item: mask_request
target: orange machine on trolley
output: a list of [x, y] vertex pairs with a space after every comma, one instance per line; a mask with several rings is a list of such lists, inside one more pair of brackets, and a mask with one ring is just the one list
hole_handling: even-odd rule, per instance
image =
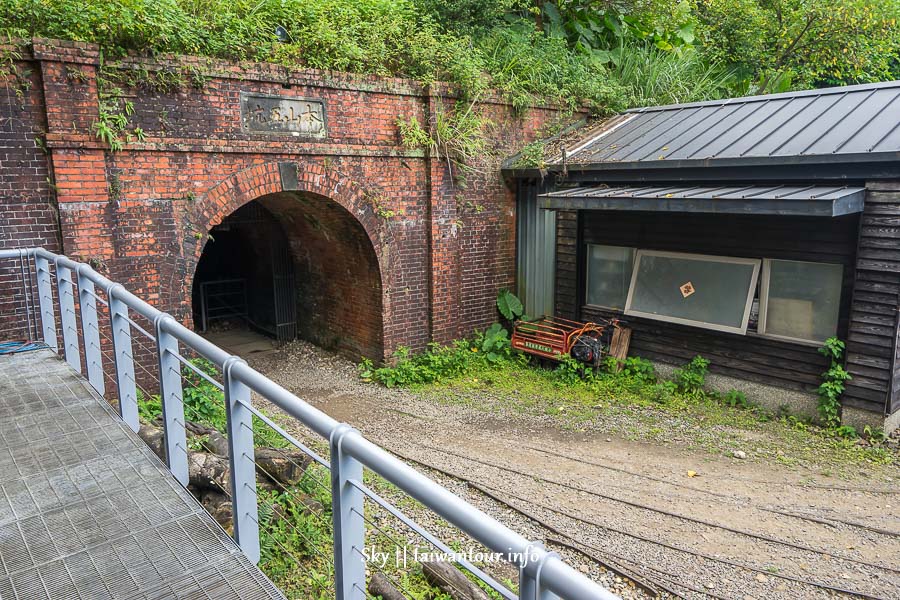
[[[581, 362], [595, 367], [599, 365], [604, 357], [612, 351], [612, 355], [621, 360], [627, 352], [627, 346], [630, 330], [620, 326], [620, 322], [616, 319], [584, 323], [558, 317], [545, 316], [537, 319], [516, 322], [511, 340], [512, 347], [529, 354], [557, 361], [560, 356], [569, 356]], [[624, 342], [624, 355], [622, 346]]]

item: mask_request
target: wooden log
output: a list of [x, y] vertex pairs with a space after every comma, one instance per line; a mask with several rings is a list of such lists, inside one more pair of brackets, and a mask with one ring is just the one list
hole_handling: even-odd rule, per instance
[[456, 600], [490, 600], [487, 594], [450, 563], [442, 561], [426, 561], [421, 563], [424, 575], [429, 584], [436, 587]]
[[367, 588], [369, 593], [373, 596], [379, 597], [383, 600], [406, 600], [405, 596], [395, 588], [388, 578], [381, 573], [374, 573], [370, 579]]
[[230, 489], [230, 464], [228, 458], [202, 452], [191, 452], [188, 459], [189, 483], [199, 490], [210, 490], [221, 491]]

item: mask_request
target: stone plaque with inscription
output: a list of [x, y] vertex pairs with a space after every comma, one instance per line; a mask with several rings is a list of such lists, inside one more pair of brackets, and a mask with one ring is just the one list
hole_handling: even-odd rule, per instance
[[249, 132], [283, 134], [301, 137], [326, 138], [326, 119], [324, 103], [320, 100], [259, 94], [241, 93], [241, 110], [242, 128]]

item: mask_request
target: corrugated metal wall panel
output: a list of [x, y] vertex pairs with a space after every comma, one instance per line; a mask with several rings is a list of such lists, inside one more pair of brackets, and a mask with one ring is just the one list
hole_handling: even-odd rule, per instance
[[537, 201], [538, 186], [536, 182], [521, 181], [519, 185], [517, 208], [517, 252], [518, 294], [524, 305], [526, 314], [536, 316], [553, 314], [555, 270], [556, 216], [554, 211], [538, 208]]

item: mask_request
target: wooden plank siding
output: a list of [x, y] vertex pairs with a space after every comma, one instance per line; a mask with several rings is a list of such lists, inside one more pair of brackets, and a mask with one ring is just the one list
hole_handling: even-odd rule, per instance
[[898, 300], [900, 296], [900, 182], [868, 182], [865, 207], [861, 219], [858, 247], [857, 278], [853, 299], [848, 340], [847, 367], [853, 378], [847, 385], [843, 398], [845, 405], [889, 414], [898, 407], [897, 399], [900, 394], [900, 375], [898, 371], [900, 360], [898, 341]]
[[[585, 249], [587, 244], [594, 243], [657, 250], [753, 258], [769, 258], [842, 264], [844, 268], [838, 335], [845, 339], [852, 328], [856, 336], [865, 337], [852, 347], [860, 359], [853, 363], [859, 377], [858, 388], [885, 393], [889, 384], [891, 350], [879, 336], [886, 331], [896, 332], [896, 325], [888, 323], [883, 312], [869, 310], [870, 305], [881, 306], [892, 292], [891, 282], [871, 276], [853, 309], [862, 319], [851, 320], [851, 304], [857, 259], [858, 215], [835, 218], [594, 211], [560, 211], [557, 230], [557, 311], [560, 316], [586, 320], [621, 314], [584, 303]], [[765, 337], [752, 333], [740, 335], [628, 316], [624, 318], [633, 329], [630, 354], [668, 363], [682, 364], [699, 354], [711, 361], [711, 370], [726, 375], [814, 393], [828, 364], [814, 345], [795, 343]]]
[[577, 291], [579, 270], [578, 265], [579, 250], [578, 237], [578, 211], [570, 210], [559, 210], [557, 214], [556, 280], [555, 291], [555, 299], [556, 315], [564, 318], [577, 319], [578, 315]]

